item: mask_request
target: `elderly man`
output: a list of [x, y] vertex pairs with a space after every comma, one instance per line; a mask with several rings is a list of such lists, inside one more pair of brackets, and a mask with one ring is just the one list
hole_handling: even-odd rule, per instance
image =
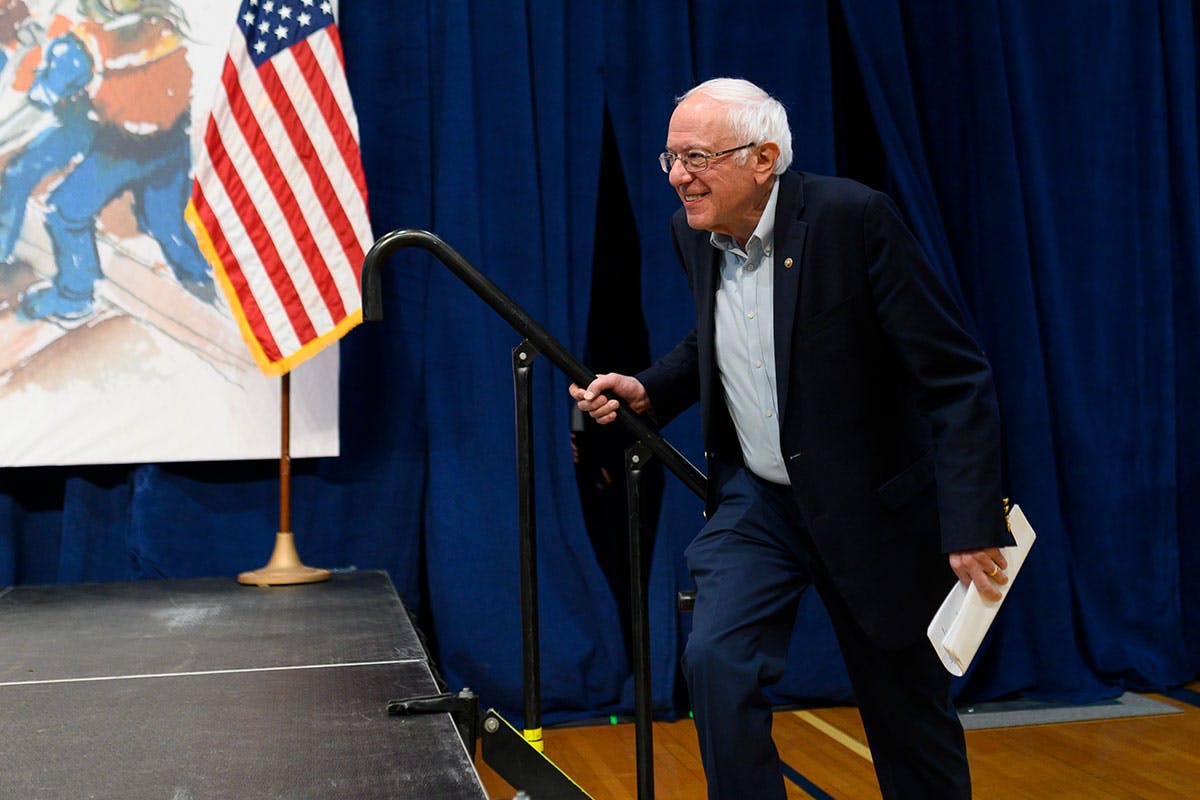
[[638, 376], [603, 374], [588, 387], [569, 390], [581, 409], [601, 423], [614, 420], [618, 402], [665, 423], [699, 399], [709, 474], [707, 523], [685, 552], [697, 591], [693, 627], [683, 657], [711, 799], [785, 798], [764, 687], [782, 676], [799, 597], [812, 585], [828, 609], [856, 695], [882, 792], [886, 798], [969, 798], [970, 780], [962, 729], [950, 699], [950, 681], [923, 632], [955, 575], [991, 598], [1006, 580], [1000, 546], [1012, 544], [1002, 513], [999, 416], [987, 361], [889, 197], [848, 180], [791, 172], [791, 135], [783, 105], [746, 80], [716, 79], [697, 86], [678, 100], [660, 161], [684, 207], [672, 220], [672, 237], [694, 293], [697, 327], [670, 353]]

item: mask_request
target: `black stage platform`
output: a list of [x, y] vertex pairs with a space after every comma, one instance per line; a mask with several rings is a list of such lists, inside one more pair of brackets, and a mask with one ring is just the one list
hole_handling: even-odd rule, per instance
[[227, 578], [19, 587], [0, 590], [0, 798], [16, 800], [93, 798], [174, 800], [344, 798], [487, 799], [479, 777], [449, 714], [390, 717], [386, 702], [438, 692], [424, 649], [386, 572], [336, 572], [330, 582], [291, 587], [249, 588]]

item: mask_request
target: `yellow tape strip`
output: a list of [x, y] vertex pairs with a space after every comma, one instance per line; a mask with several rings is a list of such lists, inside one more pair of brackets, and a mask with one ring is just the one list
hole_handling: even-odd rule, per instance
[[873, 763], [873, 759], [869, 748], [847, 734], [808, 711], [796, 711], [792, 713], [797, 717], [844, 746], [869, 762]]
[[544, 752], [543, 729], [539, 728], [525, 729], [521, 733], [528, 744], [529, 744], [540, 753]]
[[[583, 797], [591, 798], [593, 796], [586, 792], [569, 776], [550, 759], [544, 755], [540, 746], [530, 743], [531, 747], [535, 747], [540, 754], [542, 759], [577, 788]], [[517, 730], [493, 709], [489, 708], [487, 714], [489, 718], [494, 718], [505, 726], [515, 734]], [[542, 728], [529, 729], [521, 734], [528, 741], [529, 735], [537, 735], [540, 741]], [[487, 735], [485, 726], [485, 735]]]

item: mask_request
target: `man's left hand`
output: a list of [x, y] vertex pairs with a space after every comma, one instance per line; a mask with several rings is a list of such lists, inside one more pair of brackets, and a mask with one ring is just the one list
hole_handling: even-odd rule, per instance
[[994, 601], [1002, 598], [1000, 593], [995, 586], [1008, 583], [1008, 576], [1004, 573], [1008, 563], [997, 547], [983, 549], [952, 552], [949, 557], [950, 566], [961, 582], [966, 585], [974, 583], [980, 594], [985, 599]]

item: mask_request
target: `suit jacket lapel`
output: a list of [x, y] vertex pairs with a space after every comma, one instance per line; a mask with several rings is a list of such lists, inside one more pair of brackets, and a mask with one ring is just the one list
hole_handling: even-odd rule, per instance
[[694, 244], [693, 261], [697, 270], [695, 275], [697, 304], [699, 308], [697, 318], [704, 326], [704, 330], [697, 330], [700, 364], [713, 367], [707, 376], [702, 374], [702, 378], [712, 379], [716, 375], [715, 362], [715, 295], [719, 285], [720, 271], [720, 251], [711, 246], [709, 232], [700, 231], [691, 240]]
[[702, 424], [706, 440], [711, 441], [713, 437], [711, 414], [717, 373], [715, 358], [715, 298], [720, 272], [719, 251], [711, 246], [709, 232], [690, 229], [681, 211], [673, 218], [675, 239], [679, 254], [688, 270], [696, 307], [696, 343], [703, 415]]
[[780, 421], [782, 427], [788, 406], [788, 397], [791, 375], [793, 339], [797, 309], [800, 303], [801, 279], [807, 224], [802, 218], [804, 209], [803, 178], [795, 173], [788, 172], [780, 176], [780, 191], [776, 202], [775, 241], [773, 268], [773, 300], [776, 374]]

